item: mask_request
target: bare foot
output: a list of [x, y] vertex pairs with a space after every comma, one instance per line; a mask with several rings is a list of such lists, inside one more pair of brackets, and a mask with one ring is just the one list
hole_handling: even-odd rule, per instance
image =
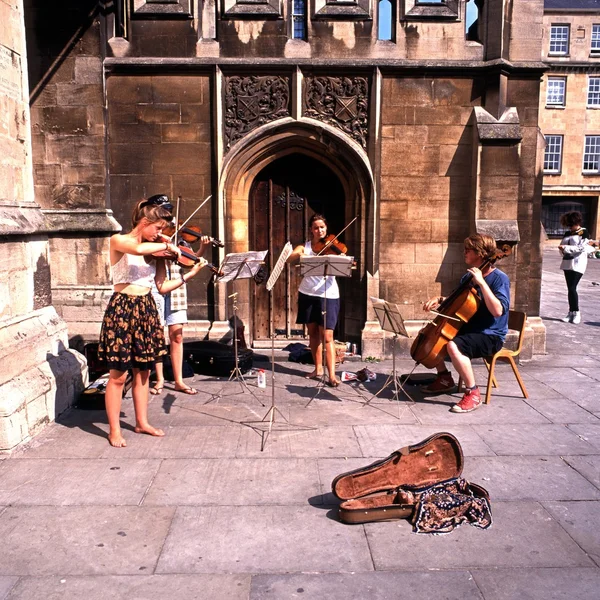
[[163, 437], [165, 434], [163, 430], [155, 428], [148, 424], [144, 426], [136, 426], [133, 430], [137, 433], [142, 433], [158, 437]]
[[189, 395], [194, 395], [198, 393], [199, 392], [195, 389], [185, 384], [181, 385], [176, 383], [174, 388], [176, 392], [177, 391], [182, 392]]
[[323, 376], [323, 372], [319, 373], [316, 369], [314, 371], [304, 377], [307, 379], [318, 379], [322, 377]]
[[114, 434], [109, 434], [108, 439], [110, 445], [114, 447], [124, 447], [128, 446], [120, 431]]
[[161, 393], [163, 389], [164, 385], [164, 380], [162, 381], [156, 381], [152, 387], [151, 386], [149, 390], [152, 395], [157, 395]]

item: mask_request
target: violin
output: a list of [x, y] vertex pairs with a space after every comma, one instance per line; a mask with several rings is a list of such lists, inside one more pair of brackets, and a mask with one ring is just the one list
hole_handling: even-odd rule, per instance
[[[177, 229], [174, 225], [169, 225], [162, 230], [163, 234], [173, 237], [177, 231], [178, 237], [188, 243], [192, 243], [203, 237], [202, 231], [196, 226], [182, 226], [182, 223], [180, 222]], [[211, 244], [215, 247], [224, 247], [224, 243], [218, 239], [208, 236]]]
[[[190, 268], [200, 261], [200, 257], [193, 253], [184, 241], [180, 241], [178, 245], [181, 254], [179, 255], [172, 254], [165, 251], [153, 254], [154, 256], [168, 260], [176, 261], [179, 266], [187, 268]], [[218, 276], [223, 276], [223, 272], [217, 267], [211, 263], [207, 263], [205, 266]], [[159, 233], [159, 237], [167, 243], [170, 239]]]
[[330, 234], [311, 245], [312, 250], [319, 255], [338, 255], [347, 254], [348, 250], [347, 246], [338, 240], [333, 234]]
[[[424, 326], [418, 334], [410, 349], [410, 355], [417, 364], [421, 364], [427, 368], [433, 368], [447, 354], [447, 345], [458, 333], [462, 325], [470, 320], [478, 310], [481, 301], [474, 288], [471, 275], [448, 296], [437, 308], [435, 319]], [[493, 255], [485, 260], [479, 268], [482, 271], [503, 257], [508, 256], [511, 252], [511, 248], [507, 243]]]

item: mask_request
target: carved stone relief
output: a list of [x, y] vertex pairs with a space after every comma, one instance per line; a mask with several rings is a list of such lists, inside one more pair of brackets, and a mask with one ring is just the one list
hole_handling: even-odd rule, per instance
[[368, 78], [361, 77], [306, 76], [305, 81], [304, 101], [305, 105], [304, 116], [310, 117], [332, 125], [341, 130], [358, 142], [365, 149], [367, 145], [368, 129]]
[[289, 102], [290, 92], [290, 81], [288, 77], [272, 75], [268, 76], [231, 76], [225, 78], [225, 96], [224, 100], [225, 106], [224, 124], [226, 151], [238, 140], [248, 133], [260, 126], [278, 119], [290, 116]]

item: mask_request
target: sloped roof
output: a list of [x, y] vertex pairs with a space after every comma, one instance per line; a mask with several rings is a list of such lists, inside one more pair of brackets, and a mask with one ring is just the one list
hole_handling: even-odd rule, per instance
[[558, 9], [567, 11], [570, 10], [577, 11], [586, 10], [593, 11], [597, 10], [600, 13], [600, 0], [544, 0], [544, 9], [549, 10]]

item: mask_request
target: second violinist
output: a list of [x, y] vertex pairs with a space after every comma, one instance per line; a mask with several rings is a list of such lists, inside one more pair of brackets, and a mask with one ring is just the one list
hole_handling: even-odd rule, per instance
[[[468, 277], [472, 277], [473, 286], [481, 302], [473, 317], [461, 327], [458, 333], [447, 345], [447, 352], [452, 364], [464, 382], [466, 390], [461, 400], [451, 408], [451, 412], [460, 413], [471, 412], [479, 407], [481, 403], [480, 391], [476, 384], [471, 359], [494, 355], [503, 345], [508, 329], [508, 320], [510, 297], [510, 282], [506, 274], [485, 261], [494, 256], [497, 250], [495, 239], [486, 235], [474, 234], [464, 240], [464, 257], [468, 270], [461, 280], [461, 284]], [[436, 366], [437, 376], [433, 383], [421, 389], [426, 393], [444, 393], [453, 391], [455, 385], [452, 375], [446, 367], [443, 356]], [[444, 301], [443, 296], [429, 299], [422, 308], [426, 311], [435, 311]]]
[[[333, 334], [336, 326], [340, 308], [340, 298], [339, 289], [335, 276], [316, 276], [305, 275], [299, 287], [297, 324], [307, 324], [309, 336], [309, 344], [315, 368], [306, 378], [317, 379], [324, 375], [322, 339], [325, 341], [325, 357], [328, 376], [328, 382], [331, 387], [338, 387], [339, 383], [335, 373], [335, 350]], [[314, 250], [315, 246], [323, 248], [328, 234], [328, 226], [325, 217], [320, 214], [314, 214], [309, 221], [309, 240], [303, 245], [297, 246], [287, 260], [288, 263], [295, 264], [299, 262], [302, 255], [313, 256], [320, 253]], [[324, 311], [326, 315], [326, 323], [324, 323]]]

